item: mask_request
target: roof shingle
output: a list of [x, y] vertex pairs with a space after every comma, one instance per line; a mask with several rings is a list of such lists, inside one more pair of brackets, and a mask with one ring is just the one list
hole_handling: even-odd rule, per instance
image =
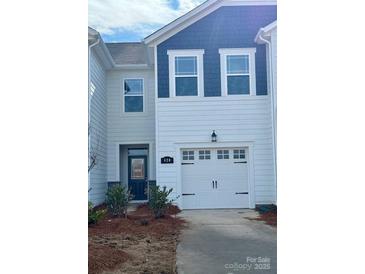
[[114, 61], [118, 65], [127, 65], [146, 64], [148, 63], [147, 48], [145, 44], [141, 42], [126, 42], [122, 43], [105, 43]]

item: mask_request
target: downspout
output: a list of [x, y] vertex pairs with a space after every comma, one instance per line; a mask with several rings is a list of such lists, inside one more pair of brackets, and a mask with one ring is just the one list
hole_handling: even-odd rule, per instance
[[[96, 41], [90, 45], [88, 47], [88, 162], [89, 160], [89, 155], [91, 146], [90, 141], [91, 143], [90, 131], [89, 133], [90, 127], [90, 105], [91, 101], [90, 90], [91, 81], [90, 70], [91, 72], [90, 65], [90, 59], [92, 46], [93, 47], [100, 43], [100, 38], [98, 37]], [[90, 183], [90, 176], [88, 173], [88, 188], [89, 192], [91, 190]], [[88, 163], [89, 165], [89, 162]]]
[[277, 203], [277, 176], [276, 145], [276, 130], [274, 116], [274, 94], [273, 77], [274, 79], [273, 72], [272, 53], [271, 48], [272, 50], [271, 41], [267, 40], [263, 38], [262, 33], [259, 34], [259, 39], [268, 45], [269, 49], [269, 59], [270, 71], [269, 75], [270, 79], [269, 84], [270, 82], [271, 104], [271, 110], [272, 116], [271, 114], [272, 131], [273, 147], [272, 145], [273, 153], [274, 168], [275, 188], [276, 195], [275, 199]]

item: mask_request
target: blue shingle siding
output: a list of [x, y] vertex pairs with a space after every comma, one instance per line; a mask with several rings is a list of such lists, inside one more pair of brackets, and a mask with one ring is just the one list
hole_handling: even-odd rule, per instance
[[219, 48], [241, 48], [256, 47], [256, 91], [257, 95], [267, 95], [267, 81], [265, 45], [258, 45], [253, 41], [259, 29], [267, 25], [276, 20], [276, 6], [231, 6], [229, 7], [222, 7], [196, 22], [168, 39], [159, 45], [157, 50], [158, 66], [158, 96], [161, 98], [169, 97], [169, 83], [167, 50], [172, 49], [205, 49], [204, 60], [204, 89], [205, 96], [221, 96], [220, 75], [220, 61]]

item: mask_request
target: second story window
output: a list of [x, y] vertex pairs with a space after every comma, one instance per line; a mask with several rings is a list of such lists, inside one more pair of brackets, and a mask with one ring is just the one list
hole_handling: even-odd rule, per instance
[[143, 79], [124, 79], [123, 83], [124, 105], [124, 112], [128, 113], [133, 112], [143, 112], [144, 110], [144, 86]]
[[223, 96], [230, 95], [256, 95], [255, 64], [255, 48], [243, 48], [241, 49], [220, 49], [219, 52], [221, 56], [221, 87]]
[[204, 50], [168, 50], [169, 62], [169, 87], [172, 97], [185, 96], [201, 96], [203, 93], [203, 81], [203, 58]]

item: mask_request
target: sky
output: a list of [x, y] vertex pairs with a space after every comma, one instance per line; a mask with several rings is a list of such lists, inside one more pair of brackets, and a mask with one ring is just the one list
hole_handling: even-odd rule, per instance
[[129, 42], [140, 41], [145, 37], [184, 14], [205, 1], [206, 0], [89, 0], [89, 11], [88, 22], [89, 26], [97, 30], [101, 35], [105, 42]]

